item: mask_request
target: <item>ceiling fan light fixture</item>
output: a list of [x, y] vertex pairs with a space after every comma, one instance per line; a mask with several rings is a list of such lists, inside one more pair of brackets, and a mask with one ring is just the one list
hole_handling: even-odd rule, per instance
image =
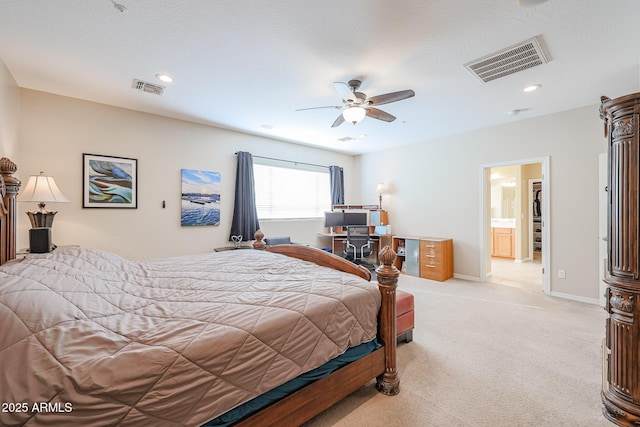
[[352, 106], [343, 111], [342, 115], [345, 120], [354, 124], [354, 125], [363, 120], [366, 115], [366, 111], [364, 108], [356, 106]]
[[128, 11], [127, 7], [123, 5], [118, 3], [114, 0], [111, 0], [112, 3], [115, 9], [124, 14], [128, 13]]

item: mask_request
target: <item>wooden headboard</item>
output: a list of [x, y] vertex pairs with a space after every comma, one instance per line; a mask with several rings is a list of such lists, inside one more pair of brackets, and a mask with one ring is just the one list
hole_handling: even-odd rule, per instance
[[12, 175], [17, 171], [17, 165], [7, 158], [4, 157], [0, 159], [0, 262], [1, 265], [16, 257], [17, 208], [16, 197], [19, 191], [21, 182]]

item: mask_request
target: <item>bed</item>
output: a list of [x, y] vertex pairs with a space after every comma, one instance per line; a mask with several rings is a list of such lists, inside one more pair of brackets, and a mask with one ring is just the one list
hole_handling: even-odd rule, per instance
[[283, 245], [265, 249], [262, 232], [256, 233], [255, 250], [242, 250], [133, 262], [106, 251], [84, 248], [60, 248], [49, 254], [32, 254], [19, 261], [15, 259], [15, 199], [20, 183], [12, 176], [17, 168], [7, 159], [1, 159], [0, 168], [2, 258], [0, 268], [0, 323], [4, 329], [0, 339], [0, 425], [59, 425], [77, 423], [84, 425], [202, 425], [253, 399], [362, 346], [377, 343], [352, 362], [243, 418], [236, 425], [300, 425], [374, 378], [378, 390], [390, 396], [400, 392], [395, 357], [395, 294], [398, 272], [392, 265], [395, 254], [387, 247], [380, 254], [383, 264], [377, 270], [378, 287], [369, 281], [370, 272], [323, 251], [298, 245]]

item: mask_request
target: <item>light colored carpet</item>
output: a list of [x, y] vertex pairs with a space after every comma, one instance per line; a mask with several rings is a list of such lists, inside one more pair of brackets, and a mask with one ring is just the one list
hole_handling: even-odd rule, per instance
[[606, 314], [601, 307], [547, 296], [543, 294], [534, 274], [532, 282], [498, 276], [496, 268], [491, 282], [483, 283], [452, 279], [442, 283], [402, 275], [398, 287], [415, 295], [416, 325], [413, 342], [398, 346], [398, 367], [401, 380], [401, 393], [391, 398], [377, 393], [372, 382], [310, 421], [306, 426], [489, 426], [494, 427], [505, 426], [613, 426], [602, 416], [600, 399], [601, 379], [601, 350]]

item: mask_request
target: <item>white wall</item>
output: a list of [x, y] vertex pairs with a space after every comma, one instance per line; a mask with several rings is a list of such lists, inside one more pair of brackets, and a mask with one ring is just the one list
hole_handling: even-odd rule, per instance
[[[454, 271], [457, 276], [476, 278], [480, 277], [480, 210], [480, 165], [524, 160], [550, 156], [551, 238], [551, 291], [588, 300], [598, 300], [597, 203], [597, 176], [598, 154], [607, 151], [597, 105], [355, 157], [93, 103], [22, 89], [21, 97], [19, 178], [25, 181], [28, 175], [43, 170], [55, 177], [63, 191], [74, 202], [54, 206], [59, 211], [53, 229], [54, 243], [106, 248], [133, 259], [203, 252], [227, 244], [232, 209], [236, 151], [243, 150], [258, 155], [345, 167], [346, 200], [350, 203], [377, 203], [375, 187], [383, 181], [391, 191], [383, 199], [395, 234], [416, 234], [454, 238]], [[81, 209], [81, 161], [83, 152], [139, 158], [139, 210]], [[219, 227], [180, 227], [180, 168], [215, 170], [222, 173], [222, 222]], [[268, 236], [290, 235], [294, 240], [325, 247], [315, 236], [322, 228], [321, 221], [263, 222], [262, 228]], [[26, 247], [29, 224], [26, 215], [19, 215], [19, 247]], [[566, 270], [566, 280], [557, 279], [557, 269]], [[34, 209], [30, 205], [21, 204], [20, 210]], [[164, 199], [168, 208], [160, 207]]]
[[[573, 295], [586, 300], [598, 301], [598, 154], [606, 151], [606, 141], [603, 136], [603, 122], [599, 119], [598, 104], [561, 113], [479, 130], [440, 139], [364, 155], [359, 160], [362, 198], [369, 195], [378, 182], [386, 182], [393, 190], [384, 199], [394, 234], [413, 234], [452, 238], [454, 242], [454, 274], [479, 279], [481, 272], [481, 180], [480, 165], [545, 157], [550, 156], [551, 238], [550, 247], [551, 293]], [[557, 279], [557, 269], [566, 270], [566, 279]]]
[[0, 157], [6, 157], [18, 164], [19, 160], [18, 156], [19, 132], [20, 93], [17, 84], [0, 58]]
[[[338, 165], [345, 168], [345, 191], [347, 198], [355, 193], [351, 171], [354, 161], [353, 156], [312, 148], [245, 134], [40, 92], [21, 89], [20, 159], [18, 177], [26, 182], [28, 176], [43, 171], [55, 178], [61, 190], [73, 202], [66, 204], [48, 204], [46, 208], [58, 210], [52, 229], [53, 242], [59, 245], [77, 245], [107, 249], [131, 259], [140, 259], [196, 253], [227, 245], [232, 216], [235, 181], [236, 151], [247, 151], [256, 155], [324, 165]], [[81, 201], [82, 187], [82, 153], [138, 158], [138, 209], [83, 209]], [[221, 225], [207, 227], [180, 227], [181, 173], [182, 168], [216, 171], [221, 173]], [[315, 245], [318, 232], [324, 231], [322, 221], [264, 222], [260, 225], [266, 236], [290, 235], [293, 240]], [[18, 248], [28, 247], [28, 231], [30, 224], [26, 215], [19, 215]], [[35, 210], [35, 204], [19, 203], [19, 211]], [[162, 208], [162, 201], [166, 201], [166, 209]]]

